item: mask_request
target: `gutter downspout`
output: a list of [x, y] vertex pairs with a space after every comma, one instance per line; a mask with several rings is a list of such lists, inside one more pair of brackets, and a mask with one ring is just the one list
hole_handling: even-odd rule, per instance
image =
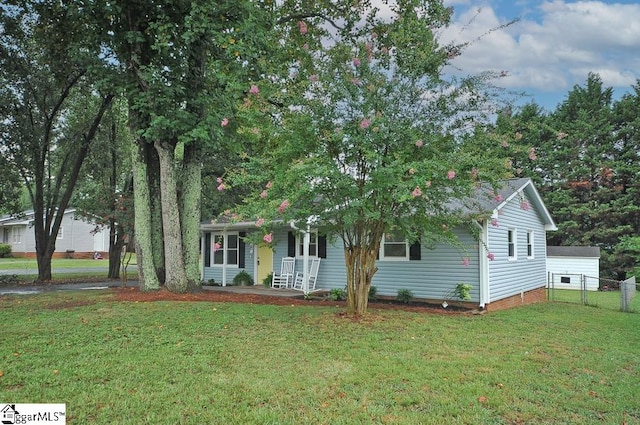
[[489, 268], [487, 256], [485, 251], [489, 249], [488, 242], [488, 220], [483, 220], [482, 223], [475, 221], [474, 222], [480, 230], [480, 242], [478, 246], [479, 266], [479, 287], [480, 291], [479, 307], [484, 309], [487, 303], [489, 303], [490, 298], [489, 275]]

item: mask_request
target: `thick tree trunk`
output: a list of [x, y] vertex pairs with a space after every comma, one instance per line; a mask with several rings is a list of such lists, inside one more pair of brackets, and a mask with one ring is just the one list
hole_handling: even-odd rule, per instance
[[196, 147], [192, 145], [187, 145], [185, 149], [183, 169], [183, 175], [181, 183], [181, 209], [183, 248], [183, 252], [185, 269], [189, 290], [199, 290], [201, 286], [199, 259], [200, 253], [199, 248], [200, 232], [199, 228], [200, 222], [200, 211], [202, 187], [201, 166], [201, 161], [200, 150]]
[[134, 201], [135, 233], [137, 260], [139, 279], [139, 286], [141, 291], [156, 290], [160, 288], [160, 282], [157, 276], [153, 258], [152, 241], [152, 227], [151, 202], [147, 177], [147, 167], [145, 159], [146, 156], [144, 151], [147, 147], [145, 141], [139, 140], [133, 143], [132, 150], [132, 162], [134, 189]]
[[162, 214], [165, 255], [165, 285], [171, 292], [182, 293], [188, 291], [188, 286], [183, 254], [182, 228], [181, 224], [180, 209], [178, 205], [177, 186], [175, 167], [175, 161], [174, 146], [169, 143], [156, 141], [154, 145], [159, 156], [160, 168], [160, 179]]
[[345, 260], [347, 272], [347, 314], [359, 316], [366, 313], [368, 305], [368, 297], [372, 279], [377, 270], [375, 263], [376, 261], [377, 247], [345, 247]]

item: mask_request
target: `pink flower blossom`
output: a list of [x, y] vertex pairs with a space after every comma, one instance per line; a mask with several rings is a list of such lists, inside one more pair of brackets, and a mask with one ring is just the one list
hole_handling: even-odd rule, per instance
[[501, 146], [504, 148], [508, 147], [509, 145], [509, 144], [506, 140], [502, 140], [501, 142]]
[[229, 120], [226, 118], [224, 118], [221, 122], [221, 126], [224, 127], [225, 127], [229, 124]]
[[537, 157], [535, 152], [535, 148], [533, 147], [532, 146], [529, 150], [529, 154], [528, 156], [531, 161], [532, 159], [532, 161], [537, 159]]
[[225, 187], [224, 183], [220, 183], [217, 187], [217, 190], [220, 191], [224, 191], [226, 187]]
[[309, 48], [309, 47], [308, 43], [306, 43], [302, 46], [304, 50], [308, 50]]
[[319, 81], [319, 76], [317, 74], [313, 74], [309, 76], [309, 80], [312, 82], [316, 82]]
[[361, 80], [358, 78], [352, 78], [350, 81], [352, 84], [360, 86], [359, 85], [361, 84]]
[[268, 233], [263, 236], [263, 241], [266, 243], [271, 243], [273, 241], [273, 237], [272, 233]]
[[523, 210], [528, 211], [530, 209], [530, 205], [528, 201], [526, 200], [522, 200], [520, 203], [520, 208]]
[[464, 257], [462, 261], [462, 265], [466, 267], [469, 267], [470, 263], [470, 259], [468, 257]]
[[487, 254], [487, 258], [491, 261], [494, 261], [495, 257], [495, 254], [490, 252]]
[[298, 21], [297, 25], [301, 34], [304, 35], [308, 32], [307, 24], [303, 21]]
[[360, 123], [360, 128], [364, 130], [364, 129], [368, 128], [371, 124], [371, 120], [364, 118]]
[[491, 221], [491, 225], [495, 227], [499, 227], [499, 223], [497, 219], [493, 218]]
[[455, 178], [456, 174], [454, 170], [449, 170], [447, 174], [448, 179], [450, 179], [450, 180]]
[[494, 199], [497, 202], [501, 202], [503, 201], [503, 197], [499, 194], [495, 194]]
[[265, 186], [266, 189], [270, 189], [272, 186], [272, 182], [270, 181], [268, 181]]
[[250, 88], [249, 93], [254, 94], [258, 94], [260, 91], [257, 85], [251, 85]]
[[262, 226], [265, 222], [265, 219], [261, 218], [258, 218], [255, 223], [256, 226], [258, 227]]
[[260, 130], [256, 127], [255, 127], [251, 129], [252, 134], [257, 135], [261, 134], [260, 133]]
[[223, 181], [222, 177], [217, 177], [216, 180], [217, 183], [222, 183]]
[[474, 167], [473, 169], [472, 167], [471, 173], [472, 179], [476, 179], [478, 177], [478, 173], [479, 173], [478, 169]]
[[220, 243], [218, 242], [217, 241], [214, 245], [214, 252], [218, 251], [222, 247]]
[[267, 190], [263, 190], [260, 195], [260, 198], [264, 199], [266, 198], [268, 194]]
[[421, 191], [420, 187], [416, 186], [414, 190], [411, 193], [412, 196], [414, 197], [418, 197], [422, 195], [422, 189]]
[[432, 183], [431, 181], [426, 181], [425, 186], [428, 187], [426, 188], [431, 187]]
[[353, 58], [353, 64], [355, 67], [359, 67], [361, 65], [361, 61], [358, 57], [354, 57], [356, 58]]
[[283, 213], [290, 205], [289, 201], [286, 198], [280, 205], [278, 208], [278, 212], [281, 213]]
[[418, 147], [418, 148], [423, 146], [424, 144], [422, 140], [418, 140], [415, 142], [415, 146]]

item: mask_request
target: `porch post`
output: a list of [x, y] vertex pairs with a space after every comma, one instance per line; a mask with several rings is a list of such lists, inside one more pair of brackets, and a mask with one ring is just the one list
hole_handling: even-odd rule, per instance
[[222, 286], [225, 287], [227, 282], [227, 246], [228, 242], [227, 235], [227, 231], [223, 229], [222, 236], [223, 243], [222, 244], [223, 254], [222, 275]]
[[305, 294], [309, 293], [309, 256], [310, 234], [310, 228], [307, 224], [306, 230], [304, 231], [303, 246], [303, 280], [302, 285], [303, 293]]

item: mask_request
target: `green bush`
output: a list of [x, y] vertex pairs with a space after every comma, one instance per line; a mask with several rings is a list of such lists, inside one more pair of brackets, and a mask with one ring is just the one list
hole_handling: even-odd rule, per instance
[[373, 301], [377, 300], [377, 287], [373, 286], [370, 286], [368, 297], [369, 301]]
[[11, 245], [7, 244], [0, 244], [0, 258], [8, 258], [12, 256], [12, 250]]
[[397, 293], [396, 299], [404, 303], [409, 303], [414, 297], [413, 292], [408, 289], [399, 289]]
[[346, 293], [344, 289], [340, 288], [334, 288], [330, 290], [329, 294], [329, 298], [333, 301], [345, 300], [346, 298]]
[[240, 285], [245, 286], [249, 286], [254, 284], [253, 278], [244, 270], [240, 272], [233, 278], [233, 285], [238, 286]]
[[262, 283], [266, 288], [271, 287], [273, 279], [273, 273], [269, 273], [263, 280]]

